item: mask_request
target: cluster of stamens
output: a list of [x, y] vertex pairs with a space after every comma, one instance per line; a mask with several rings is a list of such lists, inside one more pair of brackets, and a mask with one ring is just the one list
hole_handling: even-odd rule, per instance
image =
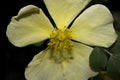
[[58, 50], [69, 49], [73, 46], [73, 42], [71, 40], [71, 31], [68, 29], [58, 29], [57, 31], [57, 29], [53, 31], [50, 36], [50, 42], [48, 43], [49, 47], [53, 48]]
[[73, 42], [71, 40], [71, 31], [68, 29], [55, 29], [51, 34], [50, 36], [50, 40], [48, 44], [49, 48], [52, 48], [50, 49], [54, 52], [51, 53], [51, 57], [55, 59], [55, 61], [59, 62], [60, 61], [64, 60], [65, 59], [71, 58], [71, 53], [69, 52], [73, 46]]

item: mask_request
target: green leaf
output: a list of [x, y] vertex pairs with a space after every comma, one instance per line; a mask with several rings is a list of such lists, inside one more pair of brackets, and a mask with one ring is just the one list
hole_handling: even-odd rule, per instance
[[90, 56], [90, 64], [91, 68], [95, 71], [104, 71], [105, 70], [108, 59], [108, 55], [107, 54], [103, 48], [96, 47], [93, 51]]
[[33, 44], [35, 47], [39, 47], [39, 46], [43, 45], [44, 41], [40, 42]]
[[108, 70], [106, 70], [109, 75], [114, 79], [112, 80], [120, 80], [120, 32], [117, 32], [118, 36], [116, 43], [113, 45], [110, 51], [112, 53], [112, 57], [111, 55], [108, 61], [107, 68], [106, 69]]
[[45, 45], [47, 42], [48, 44], [48, 39], [46, 40], [44, 40], [40, 42], [33, 44], [35, 47], [39, 47]]
[[110, 52], [111, 52], [115, 55], [119, 55], [120, 57], [120, 32], [117, 32], [118, 36], [118, 37], [115, 44], [113, 46]]
[[114, 80], [120, 80], [120, 56], [116, 55], [115, 56], [111, 56], [108, 62], [107, 68], [107, 72], [113, 79]]
[[119, 31], [120, 33], [120, 11], [114, 11], [113, 14], [114, 20], [114, 24], [116, 31]]
[[98, 72], [100, 73], [96, 76], [90, 79], [91, 80], [112, 80], [108, 75], [106, 72], [100, 71], [102, 72]]

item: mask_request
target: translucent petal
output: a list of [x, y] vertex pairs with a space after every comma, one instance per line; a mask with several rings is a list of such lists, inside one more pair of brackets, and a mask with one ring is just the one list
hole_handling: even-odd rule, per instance
[[[75, 43], [73, 49], [71, 49], [71, 51], [73, 55], [73, 59], [72, 59], [68, 61], [66, 60], [60, 63], [56, 63], [56, 62], [50, 59], [50, 54], [51, 50], [49, 48], [47, 51], [47, 49], [36, 55], [33, 59], [29, 64], [25, 71], [25, 76], [27, 80], [81, 80], [79, 79], [84, 80], [89, 80], [87, 79], [94, 76], [98, 73], [92, 71], [90, 68], [89, 63], [89, 58], [90, 54], [93, 49], [90, 47], [77, 43]], [[66, 50], [64, 53], [67, 52]]]
[[80, 11], [84, 9], [83, 8], [92, 0], [63, 0], [65, 1], [61, 0], [44, 0], [45, 4], [46, 4], [47, 8], [51, 15], [57, 25], [58, 28], [62, 28], [67, 27], [70, 23], [78, 14], [78, 13], [82, 12]]
[[98, 4], [96, 5], [94, 5], [89, 8], [82, 13], [76, 20], [73, 24], [71, 28], [71, 29], [73, 33], [72, 35], [74, 40], [90, 45], [95, 46], [109, 47], [110, 46], [114, 43], [112, 42], [115, 42], [117, 36], [113, 27], [113, 18], [110, 12], [105, 6]]
[[7, 36], [11, 43], [12, 43], [16, 46], [21, 47], [31, 44], [38, 42], [39, 42], [48, 38], [49, 38], [50, 34], [50, 33], [52, 30], [52, 25], [48, 19], [44, 14], [42, 10], [37, 7], [32, 5], [29, 5], [25, 7], [20, 10], [17, 16], [12, 17], [11, 21], [7, 28], [7, 33], [6, 31]]

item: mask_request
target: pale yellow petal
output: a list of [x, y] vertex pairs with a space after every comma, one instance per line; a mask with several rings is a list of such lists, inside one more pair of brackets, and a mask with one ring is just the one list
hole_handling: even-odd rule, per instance
[[20, 10], [17, 16], [12, 17], [11, 21], [8, 26], [7, 29], [6, 33], [8, 38], [12, 44], [14, 44], [16, 46], [21, 47], [31, 44], [38, 42], [39, 42], [46, 39], [50, 37], [50, 32], [51, 32], [53, 27], [52, 26], [52, 25], [48, 19], [44, 14], [42, 10], [41, 9], [37, 7], [32, 5], [29, 5], [25, 7]]
[[97, 75], [97, 73], [91, 70], [90, 66], [89, 65], [89, 59], [90, 53], [91, 53], [93, 49], [90, 47], [86, 46], [82, 44], [76, 43], [74, 43], [74, 45], [73, 49], [69, 50], [70, 51], [66, 51], [64, 52], [63, 50], [63, 53], [70, 52], [72, 53], [73, 59], [68, 60], [64, 60], [64, 61], [60, 63], [56, 63], [50, 56], [52, 55], [50, 55], [51, 53], [51, 49], [47, 49], [43, 51], [36, 55], [33, 59], [29, 64], [25, 71], [25, 76], [27, 80], [88, 80], [88, 78], [92, 77], [96, 75]]
[[92, 0], [44, 0], [45, 3], [49, 12], [57, 25], [58, 28], [62, 28], [67, 27], [70, 23], [78, 14], [78, 13], [82, 12], [80, 11], [84, 9], [83, 8]]
[[25, 71], [25, 76], [27, 80], [64, 80], [61, 67], [59, 64], [54, 63], [54, 61], [50, 60], [49, 54], [50, 52], [50, 50], [45, 50], [36, 55], [33, 59], [29, 64]]
[[89, 65], [89, 57], [93, 49], [91, 47], [78, 43], [74, 43], [74, 46], [72, 50], [71, 49], [73, 56], [73, 60], [72, 60], [68, 62], [63, 62], [63, 66], [62, 64], [64, 70], [64, 74], [66, 78], [66, 80], [87, 80], [91, 77], [95, 76], [99, 73], [92, 71], [92, 70]]
[[114, 43], [117, 37], [117, 36], [113, 27], [113, 19], [112, 15], [108, 9], [104, 6], [99, 4], [95, 5], [94, 5], [89, 8], [82, 13], [76, 20], [73, 24], [71, 28], [71, 29], [73, 33], [72, 35], [74, 40], [90, 45], [95, 46], [109, 47], [110, 46]]

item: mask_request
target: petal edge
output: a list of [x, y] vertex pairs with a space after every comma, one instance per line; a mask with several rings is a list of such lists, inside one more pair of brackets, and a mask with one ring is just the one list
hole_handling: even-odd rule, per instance
[[86, 44], [93, 46], [109, 47], [110, 46], [114, 43], [117, 37], [117, 35], [114, 29], [113, 24], [113, 19], [112, 15], [108, 9], [109, 8], [107, 8], [104, 6], [100, 4], [95, 4], [97, 5], [94, 5], [89, 8], [82, 13], [76, 20], [73, 24], [71, 28], [71, 29], [73, 33], [73, 39], [83, 43]]
[[32, 44], [43, 41], [44, 40], [50, 37], [50, 33], [51, 33], [53, 29], [52, 25], [49, 20], [45, 15], [41, 9], [31, 5], [29, 5], [27, 6], [22, 8], [19, 12], [17, 16], [12, 17], [11, 21], [8, 26], [6, 32], [6, 34], [10, 42], [14, 45], [20, 47], [22, 47]]

